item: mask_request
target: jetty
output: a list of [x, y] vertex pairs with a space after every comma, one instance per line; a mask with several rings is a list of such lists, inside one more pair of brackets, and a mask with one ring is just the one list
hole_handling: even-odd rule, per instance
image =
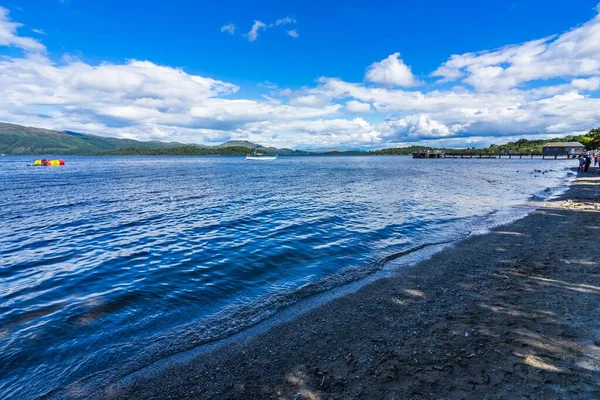
[[545, 159], [546, 157], [554, 159], [571, 159], [576, 158], [580, 155], [567, 154], [563, 155], [558, 155], [556, 154], [550, 155], [532, 152], [528, 153], [492, 153], [472, 151], [444, 152], [445, 151], [428, 151], [424, 152], [419, 152], [411, 154], [413, 158], [428, 159], [497, 159], [528, 158], [532, 159], [537, 158]]
[[479, 150], [472, 148], [467, 148], [463, 150], [449, 151], [441, 149], [439, 150], [426, 150], [412, 154], [413, 158], [469, 158], [467, 159], [477, 158], [481, 159], [504, 158], [512, 159], [512, 157], [521, 159], [524, 157], [529, 158], [540, 157], [544, 159], [547, 157], [553, 159], [574, 159], [579, 157], [585, 153], [585, 146], [578, 142], [550, 142], [543, 146], [542, 152], [515, 152], [508, 150], [493, 152], [487, 151], [483, 149]]

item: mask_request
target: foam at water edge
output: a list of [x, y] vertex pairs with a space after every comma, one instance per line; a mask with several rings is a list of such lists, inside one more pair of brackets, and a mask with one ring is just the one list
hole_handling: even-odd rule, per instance
[[526, 203], [504, 209], [498, 210], [494, 213], [491, 213], [486, 224], [472, 231], [471, 235], [480, 235], [489, 233], [491, 229], [504, 225], [506, 225], [523, 218], [540, 207], [543, 207], [546, 202], [557, 198], [566, 192], [571, 184], [575, 179], [577, 174], [570, 170], [569, 168], [565, 168], [560, 184], [545, 189], [533, 194]]

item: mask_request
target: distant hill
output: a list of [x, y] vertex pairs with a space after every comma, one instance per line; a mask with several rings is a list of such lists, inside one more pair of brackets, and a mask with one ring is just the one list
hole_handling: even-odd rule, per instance
[[248, 147], [237, 146], [219, 147], [213, 147], [189, 145], [170, 148], [161, 148], [133, 147], [121, 149], [100, 153], [100, 155], [246, 155], [251, 152]]
[[10, 155], [93, 155], [97, 154], [110, 155], [239, 155], [248, 154], [255, 149], [266, 154], [293, 155], [310, 155], [315, 153], [286, 149], [279, 149], [272, 147], [267, 147], [247, 141], [231, 141], [214, 146], [196, 145], [185, 144], [176, 142], [142, 141], [113, 138], [67, 131], [57, 131], [0, 122], [0, 153]]
[[271, 147], [266, 147], [258, 145], [250, 146], [237, 146], [233, 145], [225, 146], [220, 145], [214, 146], [206, 146], [187, 145], [179, 147], [165, 148], [133, 147], [98, 153], [102, 155], [247, 155], [257, 148], [259, 152], [268, 155], [290, 155], [297, 156], [320, 155], [317, 153], [312, 153], [304, 151], [300, 151], [287, 149], [279, 149]]
[[320, 154], [317, 152], [305, 151], [299, 150], [295, 150], [284, 148], [279, 149], [274, 147], [265, 147], [265, 146], [247, 141], [236, 140], [232, 140], [219, 145], [214, 146], [214, 148], [243, 148], [247, 149], [256, 150], [255, 149], [262, 153], [268, 154], [291, 155], [309, 155]]
[[156, 141], [143, 142], [129, 139], [120, 139], [66, 131], [49, 130], [6, 123], [0, 123], [0, 153], [7, 154], [26, 154], [79, 155], [94, 154], [134, 147], [138, 147], [150, 149], [166, 149], [184, 146], [180, 143], [168, 143]]
[[409, 155], [413, 153], [417, 153], [436, 150], [432, 147], [418, 146], [408, 146], [410, 147], [396, 148], [390, 148], [378, 150], [374, 150], [369, 152], [370, 155]]
[[491, 145], [487, 148], [479, 149], [436, 149], [431, 147], [417, 146], [376, 150], [367, 152], [358, 150], [340, 151], [331, 150], [313, 151], [282, 149], [267, 147], [244, 140], [235, 140], [214, 146], [184, 144], [175, 142], [143, 141], [113, 138], [67, 131], [56, 131], [0, 122], [0, 153], [11, 155], [85, 155], [103, 154], [108, 155], [239, 155], [248, 154], [255, 149], [265, 154], [294, 155], [302, 156], [317, 155], [402, 155], [431, 150], [445, 150], [496, 154], [502, 152], [526, 153], [531, 152], [539, 153], [545, 143], [556, 141], [578, 141], [585, 145], [587, 149], [600, 149], [600, 128], [591, 129], [587, 134], [562, 138], [535, 140], [522, 139], [501, 145]]
[[234, 140], [233, 141], [229, 141], [213, 147], [223, 148], [232, 147], [242, 147], [247, 148], [254, 149], [258, 147], [263, 147], [261, 146], [256, 144], [248, 141], [244, 141]]

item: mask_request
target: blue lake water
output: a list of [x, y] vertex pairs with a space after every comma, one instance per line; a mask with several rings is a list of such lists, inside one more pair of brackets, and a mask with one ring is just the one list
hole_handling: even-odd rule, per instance
[[251, 163], [239, 157], [66, 157], [66, 167], [27, 167], [31, 157], [0, 157], [0, 398], [33, 398], [90, 376], [116, 377], [130, 372], [159, 359], [226, 336], [258, 322], [303, 297], [362, 277], [381, 268], [387, 258], [421, 245], [463, 238], [474, 230], [505, 221], [523, 212], [521, 206], [533, 198], [542, 199], [565, 185], [567, 161], [531, 160], [416, 160], [406, 157], [288, 157], [269, 163]]

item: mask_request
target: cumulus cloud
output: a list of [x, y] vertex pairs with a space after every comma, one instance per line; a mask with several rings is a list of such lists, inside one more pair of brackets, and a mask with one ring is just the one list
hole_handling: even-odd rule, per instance
[[435, 138], [437, 139], [452, 136], [464, 129], [465, 125], [457, 124], [448, 126], [441, 122], [434, 119], [429, 115], [425, 114], [416, 114], [397, 119], [388, 119], [380, 126], [385, 138], [391, 141], [408, 141], [419, 140], [427, 138]]
[[151, 119], [159, 123], [164, 122], [185, 123], [185, 112], [199, 102], [207, 103], [214, 97], [228, 95], [237, 91], [238, 87], [229, 83], [194, 75], [190, 75], [179, 69], [157, 65], [147, 61], [130, 61], [126, 64], [103, 64], [94, 66], [78, 61], [71, 62], [64, 65], [56, 65], [46, 57], [38, 55], [25, 58], [18, 58], [0, 61], [0, 107], [8, 114], [14, 116], [22, 115], [59, 116], [76, 120], [93, 120], [97, 122], [127, 125], [126, 121], [146, 122]]
[[23, 24], [11, 21], [9, 17], [9, 10], [0, 6], [0, 46], [14, 46], [30, 52], [44, 52], [47, 48], [38, 41], [32, 38], [19, 36], [17, 33], [18, 28], [22, 27]]
[[[570, 85], [562, 85], [556, 89], [556, 94], [552, 90], [542, 91], [535, 89], [488, 93], [475, 92], [459, 87], [446, 91], [435, 91], [426, 92], [384, 88], [376, 88], [344, 81], [338, 78], [320, 78], [318, 87], [308, 90], [312, 94], [326, 98], [341, 99], [353, 98], [358, 101], [372, 104], [376, 111], [390, 115], [400, 115], [379, 126], [384, 140], [389, 140], [400, 135], [390, 135], [392, 125], [398, 128], [406, 125], [406, 130], [398, 129], [394, 132], [404, 134], [405, 138], [412, 137], [424, 140], [436, 137], [464, 137], [477, 135], [498, 137], [520, 135], [529, 135], [549, 132], [548, 128], [558, 124], [562, 127], [561, 134], [569, 134], [585, 131], [600, 123], [600, 116], [596, 108], [600, 105], [600, 99], [587, 95], [582, 95]], [[410, 123], [419, 128], [409, 129]], [[560, 133], [553, 127], [555, 133]], [[396, 121], [393, 125], [389, 121]], [[443, 124], [447, 129], [437, 123]]]
[[371, 107], [369, 103], [364, 103], [354, 100], [350, 100], [352, 101], [347, 102], [346, 107], [347, 112], [351, 114], [367, 113], [371, 111]]
[[[252, 141], [258, 141], [263, 137], [273, 137], [270, 142], [277, 146], [290, 144], [297, 147], [312, 148], [327, 147], [332, 145], [349, 146], [376, 144], [380, 142], [380, 134], [374, 126], [362, 118], [346, 119], [335, 118], [337, 119], [321, 119], [306, 121], [267, 121], [255, 123], [251, 123], [246, 126], [247, 138]], [[273, 134], [279, 134], [274, 139]]]
[[236, 27], [235, 24], [231, 23], [224, 25], [220, 27], [221, 32], [227, 32], [234, 35]]
[[59, 66], [41, 54], [24, 58], [7, 59], [0, 61], [0, 120], [64, 129], [145, 139], [157, 137], [157, 132], [177, 132], [183, 136], [179, 140], [200, 142], [223, 136], [223, 131], [231, 133], [243, 128], [246, 123], [267, 120], [298, 120], [323, 117], [337, 113], [341, 106], [335, 105], [312, 107], [307, 104], [285, 105], [255, 100], [227, 99], [228, 95], [237, 92], [238, 87], [233, 84], [196, 75], [191, 75], [180, 69], [157, 65], [151, 62], [132, 60], [125, 64], [112, 64], [90, 65], [77, 60]]
[[600, 77], [592, 77], [594, 78], [580, 79], [573, 79], [571, 83], [574, 88], [580, 89], [586, 91], [594, 91], [600, 88]]
[[299, 38], [299, 34], [297, 30], [296, 29], [292, 29], [287, 31], [287, 35], [292, 37], [293, 38]]
[[414, 86], [418, 83], [411, 71], [410, 67], [406, 65], [400, 57], [400, 53], [396, 52], [380, 62], [376, 62], [372, 64], [367, 68], [365, 76], [366, 81], [388, 85], [397, 86]]
[[453, 81], [460, 80], [479, 90], [486, 91], [510, 89], [531, 81], [584, 76], [595, 76], [600, 75], [600, 16], [596, 15], [593, 19], [584, 24], [559, 35], [555, 35], [515, 45], [509, 45], [493, 51], [484, 51], [454, 55], [431, 74], [435, 77], [440, 77], [444, 81]]
[[237, 128], [244, 123], [274, 119], [281, 120], [306, 119], [311, 118], [321, 117], [333, 114], [342, 107], [338, 105], [332, 105], [321, 108], [285, 105], [261, 102], [260, 101], [243, 99], [214, 99], [203, 104], [190, 108], [190, 116], [194, 118], [204, 126], [209, 127], [227, 126], [229, 129], [233, 128]]
[[321, 96], [311, 94], [309, 95], [303, 95], [291, 98], [290, 100], [290, 104], [308, 106], [315, 107], [319, 107], [329, 102], [328, 98]]
[[[181, 69], [142, 60], [131, 60], [121, 63], [89, 64], [80, 59], [57, 55], [50, 58], [41, 42], [19, 35], [20, 24], [11, 20], [6, 9], [0, 8], [0, 46], [11, 46], [22, 49], [22, 56], [6, 56], [0, 59], [0, 120], [55, 129], [65, 129], [121, 137], [211, 143], [233, 139], [243, 139], [280, 147], [376, 147], [420, 143], [457, 146], [504, 141], [530, 135], [541, 137], [580, 133], [600, 124], [600, 76], [595, 63], [598, 59], [598, 17], [563, 34], [488, 51], [453, 56], [433, 73], [437, 77], [454, 85], [424, 85], [418, 89], [404, 89], [420, 84], [397, 52], [366, 69], [365, 83], [347, 82], [339, 78], [322, 77], [314, 84], [293, 90], [268, 81], [259, 86], [264, 92], [253, 98], [242, 98], [238, 85], [208, 77], [191, 74]], [[254, 41], [263, 30], [291, 24], [296, 21], [267, 24], [256, 20], [247, 40]]]

